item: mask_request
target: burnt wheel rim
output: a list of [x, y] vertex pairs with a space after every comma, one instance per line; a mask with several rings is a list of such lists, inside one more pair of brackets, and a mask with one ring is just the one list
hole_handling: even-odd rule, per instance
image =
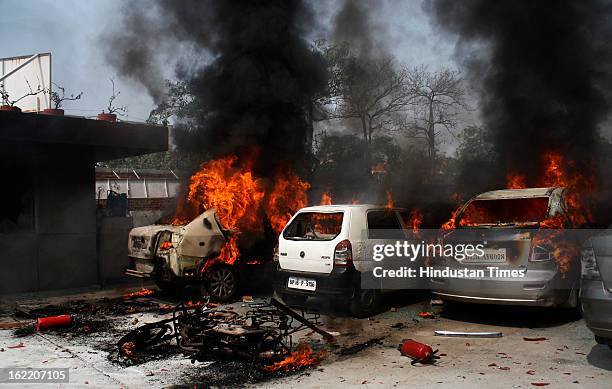
[[210, 275], [210, 281], [209, 283], [210, 293], [214, 296], [218, 298], [226, 298], [232, 294], [235, 286], [235, 280], [233, 272], [228, 269], [222, 268], [213, 271]]

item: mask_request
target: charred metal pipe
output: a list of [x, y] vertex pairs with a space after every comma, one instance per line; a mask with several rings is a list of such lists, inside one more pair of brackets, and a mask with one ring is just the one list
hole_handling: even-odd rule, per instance
[[292, 317], [299, 322], [315, 332], [323, 336], [327, 341], [331, 341], [334, 339], [334, 335], [333, 335], [328, 332], [321, 329], [302, 316], [297, 313], [291, 309], [283, 303], [273, 297], [271, 300], [271, 304], [278, 309], [284, 313]]
[[435, 330], [434, 333], [435, 336], [454, 337], [482, 338], [497, 338], [502, 337], [502, 332], [467, 332], [453, 331]]

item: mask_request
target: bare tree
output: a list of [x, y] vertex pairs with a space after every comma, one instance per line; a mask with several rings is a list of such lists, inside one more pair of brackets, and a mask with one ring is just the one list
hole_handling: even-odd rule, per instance
[[120, 92], [121, 91], [115, 91], [115, 85], [114, 80], [111, 78], [109, 79], [112, 85], [112, 93], [110, 97], [109, 96], [109, 101], [106, 113], [111, 114], [125, 114], [127, 110], [127, 106], [115, 106], [114, 103], [115, 99], [119, 96]]
[[11, 106], [15, 106], [16, 103], [29, 96], [35, 96], [40, 93], [45, 91], [43, 89], [39, 84], [35, 90], [32, 88], [28, 80], [25, 80], [26, 85], [27, 84], [29, 91], [20, 97], [13, 100], [10, 95], [6, 90], [4, 84], [0, 84], [0, 99], [3, 105]]
[[444, 69], [437, 72], [430, 72], [426, 66], [419, 66], [410, 70], [407, 77], [410, 84], [410, 88], [415, 95], [411, 115], [396, 115], [396, 125], [399, 129], [404, 131], [411, 137], [426, 141], [431, 174], [436, 172], [437, 147], [439, 143], [439, 135], [443, 129], [453, 136], [457, 126], [457, 119], [460, 111], [470, 109], [466, 102], [466, 92], [462, 78], [459, 72], [451, 69]]
[[55, 83], [52, 84], [60, 91], [60, 93], [53, 91], [49, 88], [42, 91], [46, 94], [48, 93], [50, 94], [50, 98], [52, 102], [55, 109], [60, 109], [62, 106], [64, 101], [75, 101], [81, 99], [83, 92], [81, 92], [77, 95], [71, 94], [67, 97], [66, 94], [65, 88]]
[[394, 114], [405, 111], [415, 98], [410, 81], [410, 74], [407, 68], [396, 68], [393, 58], [389, 57], [373, 60], [348, 57], [337, 71], [334, 87], [329, 106], [331, 107], [330, 118], [349, 119], [353, 118], [359, 120], [364, 140], [371, 144], [373, 135], [377, 132], [382, 131], [392, 125]]

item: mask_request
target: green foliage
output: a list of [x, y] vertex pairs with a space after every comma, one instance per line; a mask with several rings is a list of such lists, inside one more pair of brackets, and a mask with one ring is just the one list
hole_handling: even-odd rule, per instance
[[204, 161], [208, 159], [207, 155], [203, 153], [190, 153], [174, 151], [167, 151], [165, 152], [155, 153], [132, 157], [119, 159], [103, 162], [97, 165], [101, 167], [116, 168], [151, 169], [158, 169], [160, 170], [171, 169], [177, 172], [190, 172], [196, 168]]
[[457, 157], [462, 160], [471, 160], [478, 159], [491, 160], [495, 158], [495, 153], [490, 132], [480, 127], [475, 126], [465, 127], [462, 133], [458, 137], [460, 142], [457, 149]]

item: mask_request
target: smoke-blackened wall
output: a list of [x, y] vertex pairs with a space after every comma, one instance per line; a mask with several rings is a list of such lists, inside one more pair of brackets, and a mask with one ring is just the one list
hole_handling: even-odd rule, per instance
[[[178, 79], [186, 82], [199, 108], [190, 123], [178, 123], [175, 140], [179, 148], [188, 151], [208, 150], [213, 156], [229, 153], [244, 154], [257, 153], [255, 168], [262, 177], [272, 173], [281, 164], [304, 172], [309, 153], [312, 128], [309, 116], [311, 99], [327, 86], [327, 75], [324, 60], [312, 50], [303, 37], [311, 27], [312, 18], [308, 7], [299, 0], [202, 1], [198, 0], [184, 1], [157, 0], [149, 9], [126, 12], [123, 29], [116, 32], [108, 39], [111, 61], [119, 71], [149, 86], [154, 98], [163, 99], [157, 89], [151, 87], [152, 82], [159, 79], [159, 68], [160, 48], [178, 45], [191, 53], [177, 63], [176, 72]], [[256, 152], [250, 148], [257, 144], [260, 149]], [[117, 57], [121, 52], [128, 55]]]
[[450, 0], [426, 0], [424, 6], [438, 27], [458, 36], [456, 53], [468, 76], [480, 94], [480, 107], [484, 126], [492, 132], [495, 150], [499, 158], [491, 175], [500, 185], [506, 173], [512, 171], [527, 175], [529, 184], [533, 185], [541, 173], [542, 155], [551, 151], [562, 152], [582, 174], [592, 168], [598, 125], [607, 117], [609, 106], [605, 93], [610, 85], [609, 70], [611, 54], [608, 42], [610, 35], [610, 4], [600, 1], [535, 1], [503, 0], [499, 1], [479, 0], [456, 1]]

